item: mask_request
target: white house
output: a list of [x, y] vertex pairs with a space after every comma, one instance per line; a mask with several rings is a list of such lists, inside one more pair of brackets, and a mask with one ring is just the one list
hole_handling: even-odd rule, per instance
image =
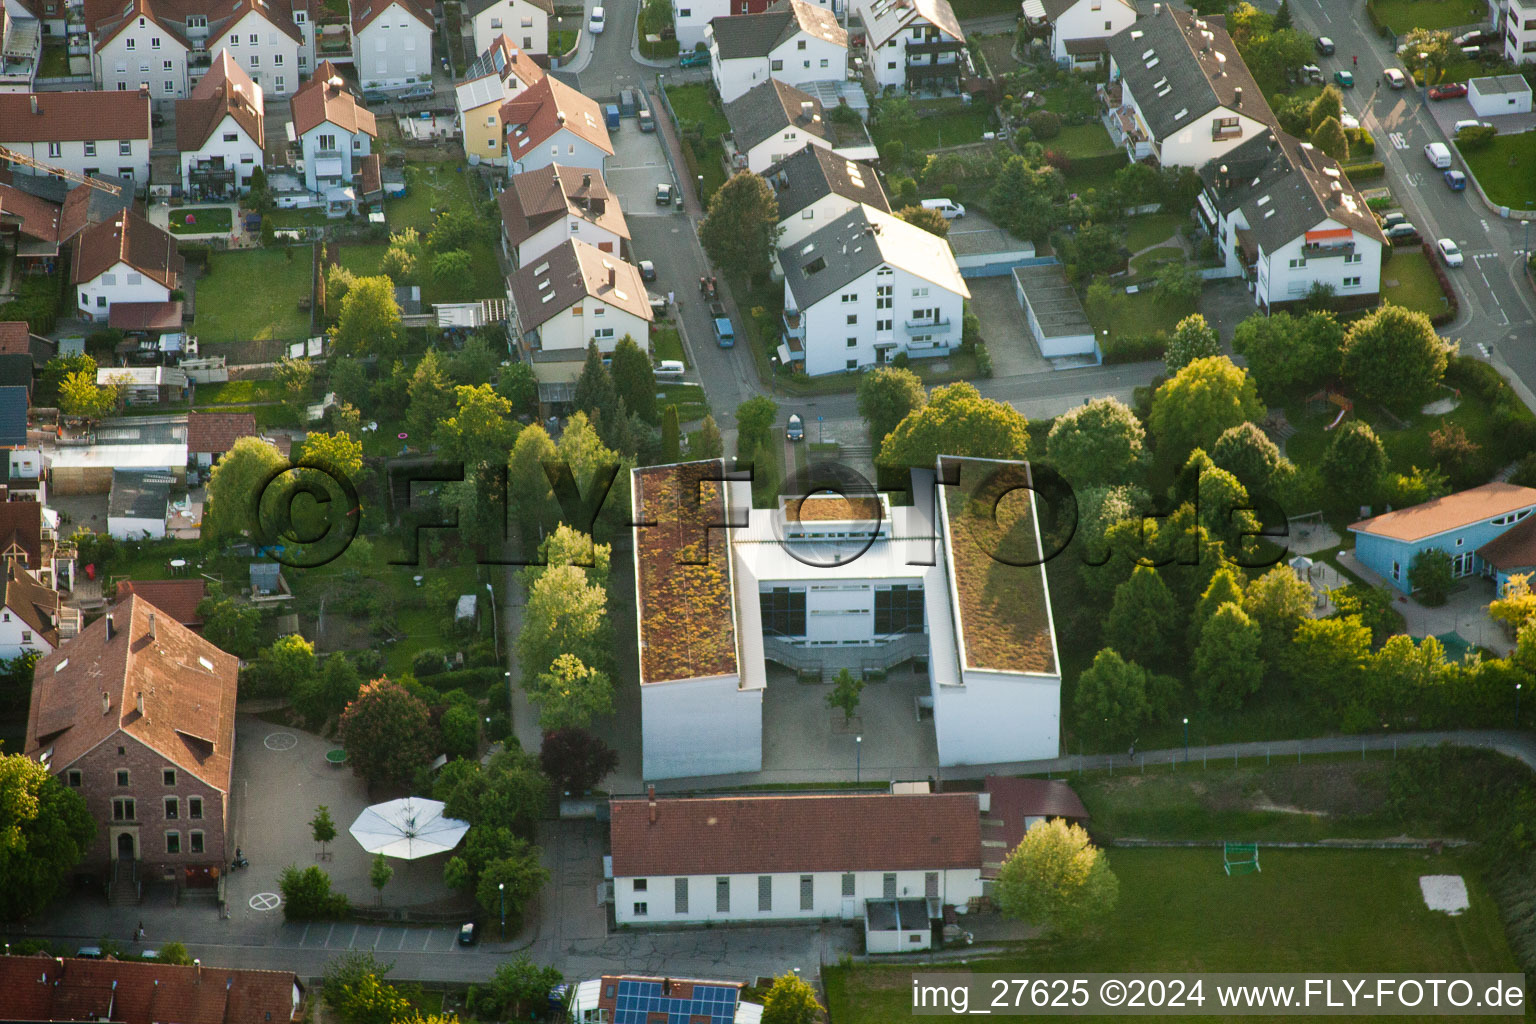
[[156, 99], [183, 98], [188, 93], [187, 64], [192, 44], [181, 27], [153, 7], [148, 0], [134, 0], [124, 6], [112, 7], [106, 16], [93, 24], [87, 20], [93, 42], [92, 53], [93, 70], [96, 83], [102, 90], [134, 92], [145, 88]]
[[[701, 43], [707, 43], [706, 29], [715, 18], [763, 13], [770, 5], [770, 0], [680, 0], [673, 4], [674, 28], [680, 47], [684, 51], [693, 50]], [[847, 0], [816, 0], [815, 6], [824, 8], [842, 20], [848, 9]]]
[[854, 5], [865, 27], [865, 49], [862, 55], [866, 69], [880, 89], [914, 93], [932, 90], [957, 90], [969, 67], [964, 33], [948, 0], [854, 0]]
[[775, 78], [759, 84], [724, 106], [724, 113], [730, 126], [736, 167], [761, 174], [770, 166], [808, 145], [824, 147], [850, 160], [875, 160], [878, 154], [861, 122], [840, 123], [826, 115], [821, 101], [807, 92]]
[[779, 210], [778, 247], [790, 247], [812, 233], [862, 204], [884, 212], [891, 211], [877, 174], [872, 167], [837, 155], [819, 146], [807, 146], [764, 169], [762, 175], [774, 190]]
[[512, 176], [498, 198], [502, 222], [502, 247], [514, 269], [534, 262], [568, 240], [579, 240], [612, 257], [622, 255], [623, 247], [631, 236], [617, 197], [610, 192], [598, 169], [554, 165]]
[[[1059, 672], [1044, 565], [1003, 565], [977, 546], [977, 539], [1001, 532], [1009, 544], [1040, 558], [1027, 464], [945, 459], [945, 486], [935, 487], [933, 472], [913, 471], [914, 504], [896, 507], [882, 494], [785, 498], [776, 509], [751, 509], [750, 482], [726, 478], [724, 463], [714, 461], [635, 469], [631, 477], [641, 689], [642, 775], [651, 780], [761, 771], [766, 661], [802, 671], [885, 670], [915, 659], [925, 660], [940, 765], [979, 764], [1054, 756], [1059, 749]], [[999, 517], [982, 524], [972, 497], [986, 498]]]
[[31, 651], [45, 657], [60, 645], [60, 595], [45, 585], [26, 569], [8, 561], [3, 570], [3, 596], [0, 600], [0, 659], [11, 660]]
[[339, 73], [329, 62], [322, 62], [317, 69], [316, 75], [295, 94], [291, 103], [294, 134], [300, 145], [305, 185], [310, 191], [325, 193], [332, 207], [349, 207], [356, 199], [350, 194], [357, 163], [372, 152], [372, 141], [378, 135], [376, 119], [344, 85]]
[[964, 303], [970, 294], [946, 240], [876, 209], [861, 205], [790, 246], [781, 246], [777, 257], [785, 279], [785, 346], [793, 339], [803, 343], [803, 370], [810, 375], [847, 372], [888, 363], [901, 352], [912, 358], [943, 356], [960, 345]]
[[584, 241], [567, 240], [534, 261], [526, 263], [508, 278], [513, 337], [521, 357], [531, 363], [540, 382], [540, 400], [549, 403], [568, 401], [590, 344], [595, 344], [607, 356], [622, 337], [629, 336], [645, 351], [649, 351], [649, 330], [653, 315], [639, 271], [615, 254], [605, 253]]
[[[201, 45], [206, 54], [200, 54], [194, 49], [190, 74], [194, 88], [200, 71], [198, 65], [200, 56], [216, 61], [220, 53], [226, 54], [242, 67], [252, 80], [273, 96], [288, 96], [297, 90], [303, 76], [308, 76], [313, 56], [312, 33], [306, 33], [301, 22], [308, 13], [301, 9], [290, 10], [260, 0], [236, 1], [228, 15], [211, 26]], [[187, 31], [194, 47], [198, 46], [197, 32], [202, 26], [189, 25]]]
[[466, 156], [471, 164], [488, 163], [505, 166], [505, 130], [500, 117], [500, 109], [503, 104], [545, 77], [545, 72], [528, 53], [517, 48], [508, 36], [503, 34], [496, 37], [467, 70], [455, 89], [455, 98]]
[[1158, 3], [1153, 14], [1110, 38], [1111, 80], [1104, 90], [1111, 109], [1111, 135], [1135, 162], [1153, 156], [1162, 166], [1184, 166], [1196, 169], [1267, 130], [1276, 120], [1226, 29], [1224, 17], [1200, 18]]
[[797, 86], [819, 81], [840, 81], [847, 78], [848, 35], [831, 11], [800, 0], [780, 0], [762, 13], [719, 17], [710, 22], [705, 35], [711, 57], [711, 72], [721, 100], [728, 103], [771, 77]]
[[1138, 18], [1134, 0], [1040, 0], [1049, 29], [1049, 44], [1052, 56], [1057, 62], [1076, 68], [1090, 69], [1097, 65], [1107, 52], [1107, 39], [1126, 28]]
[[182, 189], [187, 196], [225, 196], [246, 191], [255, 168], [264, 167], [264, 99], [262, 90], [229, 55], [229, 50], [221, 50], [193, 90], [190, 98], [176, 102], [176, 135], [181, 164]]
[[1536, 0], [1488, 0], [1490, 22], [1502, 35], [1502, 53], [1505, 58], [1517, 64], [1536, 62]]
[[433, 66], [432, 40], [434, 27], [433, 14], [415, 0], [350, 0], [354, 64], [363, 89], [392, 89], [431, 81]]
[[1198, 198], [1199, 213], [1233, 276], [1243, 277], [1255, 302], [1266, 311], [1302, 301], [1318, 282], [1332, 287], [1336, 296], [1352, 305], [1374, 305], [1381, 289], [1382, 255], [1388, 242], [1360, 193], [1341, 172], [1338, 163], [1313, 146], [1277, 130], [1253, 138], [1200, 169], [1205, 188]]
[[117, 470], [112, 473], [111, 489], [109, 493], [107, 525], [109, 535], [120, 540], [163, 539], [166, 535], [166, 519], [169, 511], [172, 477], [166, 473]]
[[474, 44], [477, 51], [482, 52], [489, 48], [497, 37], [504, 35], [510, 38], [512, 44], [525, 53], [548, 55], [549, 21], [554, 15], [553, 0], [470, 0], [464, 6], [465, 14], [472, 20]]
[[557, 162], [568, 165], [601, 169], [614, 151], [599, 105], [592, 99], [551, 76], [546, 76], [503, 104], [499, 113], [505, 132], [506, 164], [514, 173], [535, 170]]
[[172, 293], [181, 290], [184, 260], [178, 252], [175, 237], [138, 215], [128, 210], [111, 220], [93, 224], [80, 233], [75, 246], [72, 280], [77, 297], [77, 316], [104, 323], [114, 302], [167, 302], [172, 300]]
[[[81, 92], [0, 93], [0, 145], [46, 164], [84, 175], [112, 175], [144, 183], [149, 182], [149, 154], [152, 135], [149, 98], [137, 92]], [[24, 175], [40, 173], [17, 165], [14, 172]]]
[[903, 896], [928, 899], [935, 918], [945, 905], [966, 913], [970, 900], [982, 896], [980, 811], [977, 794], [768, 795], [712, 798], [654, 798], [612, 799], [610, 824], [615, 918], [620, 925], [863, 919], [866, 900]]
[[[1471, 78], [1468, 82], [1468, 100], [1474, 111], [1479, 117], [1489, 117], [1510, 114], [1529, 114], [1532, 109], [1532, 86], [1522, 75], [1508, 74], [1503, 75]], [[1532, 20], [1533, 34], [1536, 34], [1536, 21]], [[1536, 8], [1531, 17], [1536, 20]]]

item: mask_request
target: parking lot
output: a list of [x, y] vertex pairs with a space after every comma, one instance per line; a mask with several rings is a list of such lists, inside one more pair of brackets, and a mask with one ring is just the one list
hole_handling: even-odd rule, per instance
[[1426, 102], [1430, 115], [1448, 140], [1454, 137], [1454, 126], [1457, 121], [1475, 119], [1492, 124], [1500, 134], [1515, 134], [1536, 128], [1536, 113], [1499, 115], [1486, 117], [1479, 116], [1473, 109], [1467, 98], [1460, 98]]
[[604, 173], [608, 187], [615, 195], [627, 219], [671, 213], [672, 209], [658, 208], [655, 201], [656, 185], [663, 183], [675, 183], [664, 156], [659, 134], [640, 132], [636, 118], [626, 117], [621, 120], [621, 127], [609, 133], [616, 153], [608, 160]]

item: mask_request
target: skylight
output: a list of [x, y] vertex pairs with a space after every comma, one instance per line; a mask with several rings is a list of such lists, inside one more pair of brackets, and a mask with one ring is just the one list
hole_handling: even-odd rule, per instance
[[211, 660], [204, 656], [199, 656], [198, 659], [199, 664], [205, 669], [209, 671], [213, 671], [215, 666]]
[[1149, 71], [1160, 63], [1160, 58], [1154, 57], [1146, 63], [1145, 68]]
[[546, 261], [536, 266], [533, 272], [536, 277], [547, 272], [550, 268], [550, 263]]
[[1154, 56], [1155, 52], [1155, 48], [1150, 48], [1141, 55], [1141, 58], [1144, 62]]
[[1154, 83], [1154, 89], [1160, 89], [1169, 84], [1166, 76], [1164, 76]]
[[1274, 215], [1276, 211], [1272, 208], [1265, 212], [1264, 219], [1268, 219]]
[[1188, 108], [1181, 108], [1174, 116], [1174, 120], [1181, 120], [1189, 114]]
[[1270, 196], [1266, 195], [1257, 200], [1256, 205], [1260, 207], [1264, 206], [1270, 202]]

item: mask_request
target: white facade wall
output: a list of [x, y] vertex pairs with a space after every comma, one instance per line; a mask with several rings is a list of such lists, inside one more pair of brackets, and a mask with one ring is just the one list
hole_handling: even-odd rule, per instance
[[[149, 179], [149, 158], [150, 142], [148, 137], [136, 139], [105, 139], [92, 142], [79, 141], [47, 142], [12, 142], [5, 139], [5, 126], [0, 125], [0, 144], [42, 162], [80, 174], [106, 174], [132, 177], [136, 182], [147, 183]], [[29, 173], [27, 168], [17, 167], [16, 173]]]
[[649, 322], [630, 312], [604, 303], [589, 296], [578, 304], [582, 311], [579, 315], [574, 312], [575, 306], [553, 317], [538, 328], [541, 349], [585, 351], [590, 341], [596, 341], [599, 349], [605, 355], [611, 354], [619, 340], [628, 334], [643, 351], [649, 352]]
[[[881, 47], [867, 49], [866, 64], [871, 70], [876, 83], [881, 88], [891, 88], [905, 92], [907, 57], [906, 48], [909, 40], [925, 41], [928, 29], [934, 26], [924, 20], [919, 20], [896, 34]], [[944, 53], [942, 61], [935, 55], [923, 55], [916, 63], [948, 63], [958, 59], [958, 53]], [[944, 41], [954, 41], [955, 37], [941, 31], [937, 38]]]
[[859, 204], [854, 200], [836, 193], [828, 193], [794, 215], [783, 220], [779, 223], [780, 233], [776, 245], [782, 248], [787, 248], [834, 220], [850, 211]]
[[150, 97], [155, 100], [185, 98], [190, 92], [187, 63], [188, 48], [163, 28], [148, 18], [140, 17], [135, 24], [125, 29], [94, 53], [93, 58], [96, 82], [103, 91], [138, 91], [142, 83], [148, 83]]
[[165, 535], [165, 521], [163, 517], [157, 519], [113, 516], [108, 517], [108, 534], [117, 540], [163, 539]]
[[542, 143], [530, 143], [525, 146], [516, 146], [517, 137], [508, 135], [508, 157], [510, 173], [514, 174], [543, 168], [557, 162], [565, 165], [591, 167], [602, 170], [610, 153], [566, 128], [562, 128]]
[[[745, 0], [674, 0], [674, 28], [682, 52], [695, 49], [698, 43], [706, 41], [706, 29], [713, 18], [761, 12], [769, 5], [765, 2], [758, 2], [750, 7]], [[805, 0], [814, 5], [841, 15], [846, 3], [831, 0]]]
[[[762, 763], [762, 689], [743, 688], [736, 674], [711, 678], [647, 683], [640, 685], [643, 747], [642, 775], [648, 780], [761, 771]], [[665, 906], [673, 906], [669, 891]], [[712, 889], [708, 907], [714, 906]]]
[[112, 304], [118, 302], [169, 302], [170, 290], [152, 278], [142, 274], [125, 263], [119, 262], [92, 280], [77, 286], [77, 301], [80, 317], [102, 322], [106, 321]]
[[622, 239], [615, 233], [584, 218], [567, 216], [550, 224], [524, 241], [510, 255], [514, 268], [525, 267], [567, 240], [580, 240], [611, 254], [616, 258], [621, 258]]
[[963, 669], [961, 686], [933, 683], [934, 719], [940, 766], [948, 766], [1056, 758], [1060, 753], [1060, 676]]
[[[1269, 130], [1269, 125], [1230, 108], [1220, 107], [1198, 116], [1193, 116], [1175, 132], [1162, 139], [1152, 138], [1154, 152], [1162, 166], [1185, 166], [1197, 169], [1265, 131]], [[1219, 138], [1213, 138], [1213, 128], [1218, 120], [1234, 116], [1238, 118], [1238, 130], [1228, 131]], [[1122, 81], [1124, 100], [1135, 108], [1137, 118], [1150, 137], [1152, 133], [1128, 85]]]
[[[854, 895], [844, 897], [843, 872], [811, 872], [812, 896], [810, 909], [802, 909], [800, 873], [748, 874], [614, 879], [615, 918], [619, 924], [660, 924], [802, 920], [862, 920], [865, 900], [885, 895], [885, 872], [853, 871]], [[982, 896], [979, 868], [936, 870], [941, 902], [964, 907], [970, 898]], [[894, 871], [897, 896], [921, 897], [926, 893], [926, 871]], [[723, 878], [729, 882], [729, 910], [717, 910], [717, 883]], [[770, 878], [769, 909], [760, 909], [759, 895], [761, 877]], [[687, 910], [677, 911], [677, 878], [686, 880]], [[645, 903], [644, 915], [636, 914], [636, 903]], [[644, 891], [635, 892], [636, 881], [644, 881]]]
[[[1523, 92], [1494, 92], [1485, 94], [1476, 88], [1477, 79], [1472, 79], [1469, 88], [1468, 100], [1474, 111], [1480, 117], [1530, 113], [1532, 109], [1532, 93], [1529, 89]], [[1527, 62], [1536, 61], [1536, 6], [1532, 6], [1529, 35], [1531, 39], [1532, 52], [1524, 54]]]
[[796, 86], [819, 81], [841, 81], [847, 77], [847, 48], [802, 31], [776, 47], [768, 56], [723, 60], [711, 32], [707, 35], [711, 54], [711, 72], [723, 102], [731, 102], [757, 85], [772, 79]]
[[[806, 319], [805, 371], [811, 375], [842, 372], [879, 364], [876, 351], [883, 351], [885, 363], [904, 350], [912, 358], [943, 355], [960, 344], [964, 299], [961, 295], [898, 268], [885, 276], [876, 268], [802, 312]], [[891, 309], [877, 309], [877, 287], [888, 285], [892, 288]], [[906, 323], [918, 320], [948, 325], [908, 330]], [[794, 298], [786, 282], [785, 308], [794, 308]], [[852, 325], [847, 322], [850, 315], [857, 319]], [[914, 315], [928, 310], [926, 317]], [[854, 297], [845, 303], [844, 296]]]
[[512, 44], [524, 52], [543, 55], [548, 53], [548, 17], [546, 13], [525, 0], [500, 0], [475, 16], [473, 20], [474, 45], [476, 53], [484, 53], [498, 36], [505, 34], [511, 39]]
[[760, 143], [747, 152], [748, 170], [761, 175], [768, 167], [797, 152], [808, 144], [831, 150], [831, 141], [805, 131], [797, 125], [791, 124], [775, 136]]
[[[1503, 29], [1504, 57], [1518, 64], [1536, 62], [1536, 0], [1507, 0], [1504, 4]], [[1502, 24], [1496, 12], [1491, 22], [1496, 25]], [[1499, 7], [1498, 0], [1490, 0], [1490, 7]]]
[[1064, 46], [1066, 39], [1109, 38], [1132, 24], [1137, 18], [1136, 12], [1117, 0], [1080, 0], [1061, 15], [1053, 26], [1052, 57], [1058, 61], [1071, 58]]
[[[1356, 232], [1352, 235], [1356, 252], [1350, 258], [1342, 255], [1308, 258], [1303, 254], [1304, 234], [1271, 253], [1261, 251], [1256, 269], [1255, 300], [1267, 308], [1272, 304], [1303, 300], [1314, 283], [1321, 282], [1332, 286], [1339, 298], [1380, 293], [1382, 245], [1375, 240]], [[1315, 226], [1313, 230], [1343, 227], [1330, 220]]]
[[354, 63], [363, 89], [393, 88], [430, 81], [433, 66], [432, 28], [422, 22], [397, 2], [392, 4], [354, 36]]
[[[352, 176], [352, 160], [370, 155], [372, 138], [365, 132], [352, 133], [329, 121], [316, 126], [300, 137], [301, 152], [305, 162], [304, 175], [307, 188], [311, 191], [322, 191], [323, 184], [317, 174], [317, 161], [332, 157], [341, 157], [343, 161], [342, 179], [344, 184], [350, 184]], [[322, 138], [327, 136], [334, 141], [334, 149], [322, 147]]]
[[41, 656], [46, 656], [54, 650], [53, 646], [40, 636], [18, 615], [9, 608], [0, 608], [0, 659], [9, 660], [28, 652], [37, 652]]
[[226, 114], [222, 122], [211, 134], [200, 150], [181, 152], [182, 186], [185, 191], [191, 184], [191, 172], [195, 164], [223, 156], [225, 168], [237, 168], [237, 184], [242, 191], [248, 188], [253, 169], [264, 165], [264, 154], [262, 142], [251, 138], [232, 116]]
[[[232, 58], [268, 96], [289, 96], [299, 87], [301, 70], [307, 74], [309, 67], [300, 65], [299, 56], [308, 52], [307, 47], [280, 30], [258, 11], [251, 10], [209, 48], [209, 57], [214, 58], [221, 51], [227, 51]], [[200, 78], [204, 69], [198, 69], [196, 76]]]

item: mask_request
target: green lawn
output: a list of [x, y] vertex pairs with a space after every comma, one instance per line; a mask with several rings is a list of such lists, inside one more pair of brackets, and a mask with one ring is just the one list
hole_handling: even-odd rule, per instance
[[414, 227], [424, 236], [432, 229], [438, 211], [454, 206], [474, 207], [474, 200], [467, 177], [458, 171], [458, 163], [447, 162], [438, 164], [410, 163], [405, 166], [406, 193], [402, 197], [384, 200], [387, 221], [392, 231], [399, 231], [407, 227]]
[[[1441, 415], [1413, 414], [1404, 418], [1408, 428], [1400, 428], [1367, 403], [1356, 403], [1352, 415], [1364, 419], [1381, 438], [1392, 471], [1406, 473], [1414, 466], [1431, 466], [1435, 464], [1428, 434], [1446, 423], [1458, 424], [1475, 444], [1486, 446], [1497, 441], [1495, 423], [1490, 408], [1465, 390], [1459, 404], [1452, 412]], [[1332, 435], [1323, 429], [1338, 413], [1331, 405], [1327, 410], [1299, 406], [1287, 409], [1287, 417], [1298, 431], [1287, 440], [1286, 455], [1298, 464], [1316, 464]]]
[[285, 397], [282, 383], [276, 380], [252, 380], [246, 379], [224, 383], [202, 384], [197, 387], [197, 401], [199, 407], [207, 405], [241, 405], [269, 401], [280, 401]]
[[1160, 330], [1171, 332], [1180, 320], [1194, 311], [1192, 307], [1166, 301], [1149, 289], [1129, 296], [1118, 287], [1106, 310], [1085, 305], [1085, 311], [1097, 332], [1109, 331], [1111, 338], [1147, 334]]
[[677, 405], [680, 422], [685, 423], [701, 420], [711, 412], [701, 385], [683, 382], [671, 382], [658, 385], [658, 408], [663, 408], [668, 405]]
[[1181, 248], [1172, 245], [1152, 249], [1133, 257], [1129, 262], [1133, 280], [1148, 282], [1154, 279], [1163, 265], [1172, 262], [1184, 262], [1184, 254]]
[[[1437, 78], [1433, 79], [1429, 84], [1437, 84], [1447, 82], [1465, 82], [1472, 78], [1496, 73], [1480, 60], [1458, 56], [1446, 65]], [[1413, 75], [1416, 84], [1424, 85], [1426, 76], [1422, 70]]]
[[[1287, 971], [1516, 971], [1498, 912], [1467, 857], [1450, 854], [1429, 858], [1422, 852], [1260, 850], [1262, 872], [1232, 877], [1223, 874], [1219, 849], [1111, 850], [1108, 858], [1119, 879], [1119, 903], [1096, 937], [1034, 943], [1006, 958], [943, 964], [944, 971], [1014, 972]], [[859, 965], [824, 968], [830, 1018], [840, 1024], [885, 1024], [910, 1017], [912, 968]], [[1431, 873], [1460, 873], [1466, 881], [1472, 907], [1457, 917], [1427, 910], [1417, 880]]]
[[1062, 115], [1075, 114], [1096, 114], [1098, 109], [1096, 95], [1092, 86], [1078, 80], [1066, 80], [1037, 91], [1044, 101], [1044, 108]]
[[557, 56], [564, 56], [576, 47], [579, 35], [578, 30], [574, 29], [562, 29], [550, 32], [549, 45], [550, 54]]
[[270, 222], [275, 229], [290, 229], [313, 226], [320, 227], [326, 226], [329, 220], [323, 210], [316, 208], [299, 210], [278, 209], [264, 215], [265, 219]]
[[1500, 205], [1522, 210], [1536, 209], [1536, 130], [1519, 134], [1498, 136], [1485, 148], [1468, 151], [1456, 147], [1490, 200]]
[[[168, 225], [172, 234], [189, 234], [230, 233], [232, 226], [232, 213], [228, 207], [183, 207], [170, 210]], [[189, 216], [193, 222], [188, 222]]]
[[39, 78], [66, 77], [71, 74], [67, 47], [44, 45], [41, 63], [37, 73]]
[[1415, 28], [1442, 29], [1483, 22], [1487, 17], [1487, 6], [1480, 0], [1375, 0], [1373, 6], [1379, 18], [1397, 34], [1403, 35]]
[[670, 85], [665, 88], [668, 100], [679, 123], [696, 123], [706, 139], [715, 137], [729, 131], [729, 125], [721, 111], [715, 106], [708, 83], [693, 83], [686, 85]]
[[[956, 98], [912, 102], [911, 107], [919, 119], [912, 130], [900, 136], [909, 157], [939, 148], [982, 141], [983, 134], [995, 128], [990, 109], [979, 103], [968, 104]], [[876, 123], [871, 130], [873, 140], [879, 147], [897, 137], [885, 131]]]
[[209, 263], [209, 273], [196, 284], [196, 317], [192, 330], [204, 344], [228, 343], [238, 339], [267, 339], [299, 340], [309, 336], [310, 312], [299, 308], [300, 301], [311, 297], [312, 252], [307, 246], [288, 249], [267, 249], [212, 253]]
[[379, 274], [383, 257], [388, 248], [387, 243], [362, 243], [358, 244], [344, 243], [339, 248], [339, 263], [356, 276], [375, 276]]
[[1056, 150], [1071, 158], [1091, 157], [1112, 153], [1117, 151], [1108, 132], [1101, 123], [1067, 126], [1063, 127], [1057, 137], [1042, 143], [1048, 150]]
[[[1382, 301], [1396, 304], [1434, 316], [1444, 311], [1447, 306], [1437, 278], [1427, 256], [1421, 251], [1404, 248], [1395, 251], [1390, 260], [1382, 266]], [[1396, 285], [1385, 286], [1386, 281], [1396, 281]]]
[[675, 326], [665, 325], [657, 325], [652, 327], [650, 335], [650, 343], [654, 359], [658, 360], [676, 360], [686, 362], [686, 358], [678, 330]]
[[1189, 219], [1186, 215], [1175, 213], [1156, 213], [1127, 218], [1124, 238], [1126, 246], [1134, 253], [1172, 238]]

